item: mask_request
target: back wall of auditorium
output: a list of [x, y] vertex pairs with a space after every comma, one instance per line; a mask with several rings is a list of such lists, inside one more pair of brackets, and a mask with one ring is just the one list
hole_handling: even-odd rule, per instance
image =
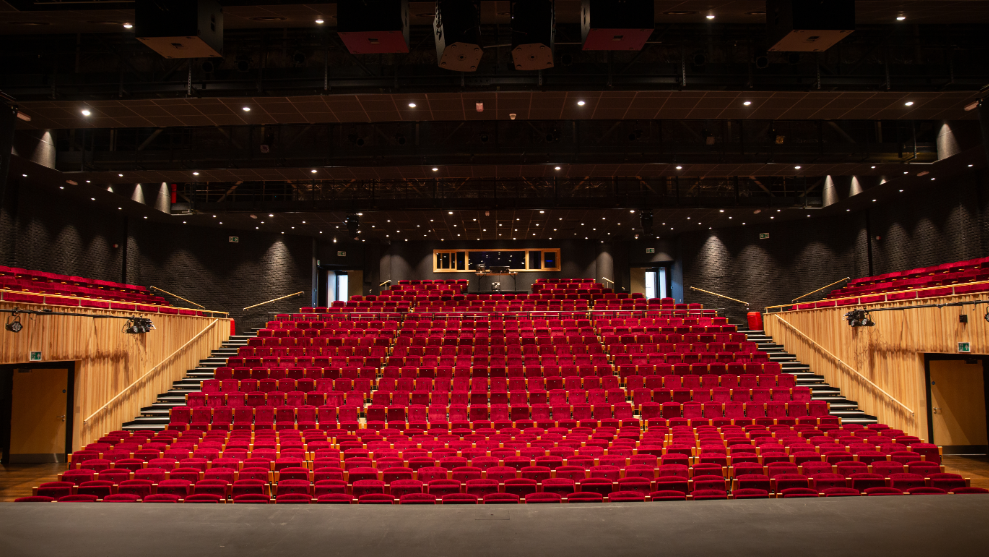
[[[180, 218], [143, 209], [106, 207], [50, 181], [11, 177], [0, 211], [0, 264], [163, 288], [215, 310], [229, 311], [241, 330], [262, 325], [270, 314], [325, 302], [325, 275], [337, 271], [361, 271], [363, 295], [378, 294], [384, 281], [470, 278], [470, 291], [488, 291], [490, 278], [480, 279], [471, 272], [437, 273], [433, 270], [433, 249], [560, 249], [560, 271], [523, 272], [514, 277], [501, 277], [502, 290], [528, 291], [537, 278], [611, 278], [618, 293], [632, 290], [635, 270], [663, 267], [669, 275], [670, 294], [679, 302], [697, 302], [724, 309], [732, 321], [741, 322], [746, 312], [785, 302], [833, 281], [980, 257], [989, 256], [989, 178], [985, 172], [975, 171], [888, 199], [864, 209], [826, 215], [807, 211], [767, 223], [682, 233], [650, 240], [484, 241], [458, 242], [352, 242], [300, 235], [183, 225]], [[242, 308], [296, 291], [304, 294], [245, 312]], [[691, 286], [748, 302], [748, 306], [695, 291]], [[238, 243], [228, 241], [231, 234], [239, 235]]]

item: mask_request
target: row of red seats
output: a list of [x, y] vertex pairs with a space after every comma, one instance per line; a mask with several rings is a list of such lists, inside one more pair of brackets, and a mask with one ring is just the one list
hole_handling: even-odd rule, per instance
[[483, 344], [433, 345], [411, 345], [405, 344], [397, 345], [392, 349], [391, 357], [449, 356], [470, 355], [547, 355], [555, 354], [562, 355], [570, 355], [604, 353], [600, 345], [581, 344], [564, 344], [560, 343], [538, 344], [491, 345]]
[[835, 307], [841, 307], [890, 301], [898, 301], [966, 294], [980, 293], [989, 291], [989, 283], [975, 283], [943, 287], [938, 287], [921, 290], [901, 291], [883, 294], [865, 295], [858, 297], [835, 299], [793, 305], [791, 309], [800, 310]]
[[279, 380], [284, 378], [299, 379], [307, 378], [316, 380], [321, 379], [341, 379], [373, 381], [379, 373], [379, 367], [369, 367], [347, 366], [342, 368], [330, 367], [319, 367], [301, 361], [289, 367], [248, 367], [241, 365], [234, 367], [223, 367], [217, 368], [213, 375], [217, 379], [254, 379], [258, 380], [267, 379]]
[[30, 280], [41, 283], [45, 282], [63, 284], [67, 286], [96, 287], [106, 290], [123, 292], [148, 293], [147, 287], [128, 284], [76, 276], [70, 276], [47, 272], [13, 267], [0, 266], [0, 277]]
[[989, 257], [955, 262], [947, 263], [934, 266], [924, 267], [903, 271], [894, 272], [873, 276], [854, 279], [847, 284], [851, 285], [866, 284], [886, 281], [907, 279], [924, 276], [985, 268], [989, 268]]

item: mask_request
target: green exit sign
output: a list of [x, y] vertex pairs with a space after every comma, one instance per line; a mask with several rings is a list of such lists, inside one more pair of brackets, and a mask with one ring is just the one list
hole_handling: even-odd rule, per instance
[[646, 253], [649, 254], [654, 254], [655, 252], [655, 248], [646, 248]]
[[958, 345], [958, 352], [963, 353], [969, 353], [971, 352], [970, 343], [966, 342], [959, 342]]
[[759, 239], [763, 240], [765, 239], [769, 239], [770, 235], [769, 233], [760, 233], [759, 235]]

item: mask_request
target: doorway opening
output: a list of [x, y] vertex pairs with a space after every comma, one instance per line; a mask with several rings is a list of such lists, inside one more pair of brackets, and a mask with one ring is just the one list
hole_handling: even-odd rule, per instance
[[74, 403], [75, 362], [47, 362], [35, 364], [0, 365], [0, 464], [34, 463], [61, 463], [72, 450], [73, 411]]
[[925, 371], [927, 402], [928, 434], [929, 442], [943, 447], [944, 454], [968, 455], [986, 455], [989, 451], [987, 407], [989, 403], [989, 356], [976, 356], [941, 354], [925, 354]]
[[631, 282], [631, 292], [644, 295], [647, 299], [672, 297], [672, 285], [671, 281], [672, 277], [671, 268], [669, 265], [661, 265], [653, 267], [630, 268]]
[[345, 270], [331, 269], [325, 271], [325, 280], [323, 283], [323, 292], [325, 295], [325, 305], [328, 306], [337, 301], [347, 302], [352, 296], [358, 296], [363, 294], [363, 270]]

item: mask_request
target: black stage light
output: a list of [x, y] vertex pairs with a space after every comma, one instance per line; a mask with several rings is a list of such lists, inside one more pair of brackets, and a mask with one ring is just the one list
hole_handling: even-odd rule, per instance
[[512, 54], [516, 70], [539, 70], [554, 67], [555, 18], [554, 0], [515, 0], [511, 3], [512, 33]]
[[479, 4], [478, 0], [437, 0], [435, 5], [434, 34], [437, 57], [439, 67], [453, 71], [470, 72], [476, 71], [482, 56]]
[[352, 54], [409, 53], [409, 17], [408, 0], [349, 0], [337, 3], [337, 31], [342, 41]]
[[16, 314], [13, 314], [6, 324], [4, 329], [14, 333], [18, 333], [24, 328], [20, 321], [20, 317]]
[[868, 316], [868, 312], [864, 310], [853, 310], [845, 314], [845, 317], [849, 325], [853, 327], [874, 326], [875, 324]]
[[653, 233], [653, 210], [644, 210], [640, 212], [640, 223], [642, 227], [644, 234], [649, 235]]
[[131, 334], [143, 334], [155, 329], [151, 319], [135, 317], [128, 320], [128, 324], [125, 330], [126, 333]]
[[359, 240], [358, 228], [359, 230], [360, 220], [359, 215], [355, 214], [349, 214], [346, 218], [345, 224], [346, 224], [349, 235], [349, 237], [355, 240]]

